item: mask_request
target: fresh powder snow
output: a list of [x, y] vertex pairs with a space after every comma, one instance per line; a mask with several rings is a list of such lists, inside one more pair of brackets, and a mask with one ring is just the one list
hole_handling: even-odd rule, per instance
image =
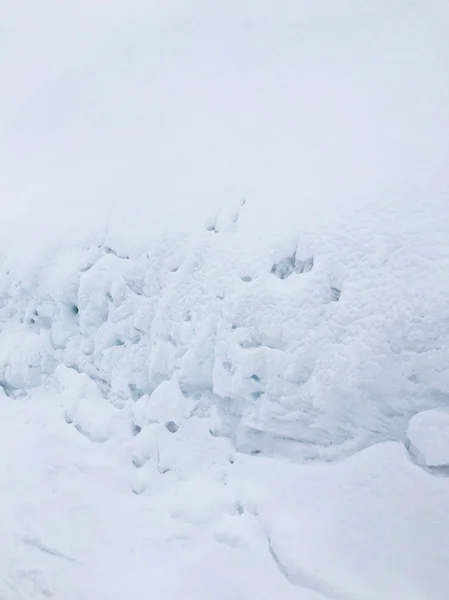
[[160, 600], [446, 600], [449, 583], [449, 9], [445, 0], [234, 0], [171, 2], [152, 0], [3, 0], [0, 6], [0, 225], [0, 426], [1, 430], [0, 599], [119, 600], [146, 596]]

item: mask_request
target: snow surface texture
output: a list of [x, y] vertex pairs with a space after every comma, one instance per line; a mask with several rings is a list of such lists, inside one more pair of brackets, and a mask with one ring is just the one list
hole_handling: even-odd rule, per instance
[[[359, 246], [350, 244], [355, 233], [335, 224], [331, 236], [304, 234], [297, 239], [251, 242], [246, 205], [237, 207], [230, 217], [206, 226], [193, 241], [178, 236], [151, 241], [151, 252], [133, 258], [116, 252], [106, 241], [87, 248], [63, 248], [39, 258], [20, 279], [11, 264], [1, 276], [2, 349], [0, 355], [0, 383], [10, 396], [43, 384], [60, 364], [85, 375], [118, 408], [131, 405], [134, 425], [141, 428], [152, 422], [176, 423], [195, 412], [210, 413], [213, 434], [231, 436], [239, 449], [250, 452], [280, 453], [295, 458], [335, 458], [377, 441], [403, 438], [410, 417], [421, 409], [445, 405], [449, 383], [449, 324], [446, 299], [449, 294], [449, 280], [440, 277], [439, 270], [449, 269], [448, 225], [441, 217], [446, 208], [433, 212], [426, 203], [427, 214], [415, 214], [414, 244], [406, 234], [401, 238], [388, 230], [393, 225], [372, 211], [365, 219], [375, 222], [375, 228], [353, 214], [351, 223], [365, 239]], [[432, 245], [423, 226], [433, 227]]]
[[[396, 443], [379, 444], [340, 462], [299, 466], [277, 460], [235, 453], [226, 440], [210, 437], [205, 419], [188, 419], [174, 435], [161, 426], [153, 423], [151, 458], [140, 468], [131, 467], [131, 457], [136, 452], [124, 431], [126, 420], [116, 422], [115, 437], [105, 444], [93, 444], [64, 421], [67, 397], [41, 389], [22, 400], [7, 398], [0, 403], [2, 509], [0, 523], [1, 572], [0, 595], [9, 600], [36, 598], [119, 600], [147, 595], [158, 598], [228, 599], [347, 600], [446, 599], [449, 487], [447, 478], [431, 476], [411, 462], [403, 445]], [[133, 468], [148, 486], [145, 494], [133, 495], [128, 490]]]
[[349, 600], [447, 600], [449, 536], [446, 424], [449, 389], [449, 14], [445, 1], [250, 1], [163, 3], [150, 1], [4, 1], [0, 7], [0, 78], [8, 92], [0, 97], [0, 187], [2, 230], [0, 242], [0, 385], [3, 512], [1, 516], [2, 597], [122, 600], [149, 590], [155, 598], [281, 598]]

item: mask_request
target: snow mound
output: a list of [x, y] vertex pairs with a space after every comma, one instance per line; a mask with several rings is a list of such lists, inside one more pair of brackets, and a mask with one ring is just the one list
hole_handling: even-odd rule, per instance
[[418, 414], [411, 419], [407, 432], [408, 443], [410, 452], [416, 461], [420, 464], [427, 467], [440, 467], [449, 468], [449, 413], [435, 410], [428, 410]]

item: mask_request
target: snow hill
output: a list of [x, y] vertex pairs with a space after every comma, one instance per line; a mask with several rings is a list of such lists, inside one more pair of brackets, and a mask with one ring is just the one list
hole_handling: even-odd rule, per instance
[[364, 0], [204, 1], [162, 3], [150, 0], [6, 2], [0, 8], [0, 78], [6, 91], [0, 99], [0, 191], [2, 232], [0, 239], [0, 383], [3, 513], [0, 517], [1, 599], [123, 600], [147, 593], [158, 599], [220, 599], [444, 600], [449, 582], [448, 452], [449, 334], [449, 11], [444, 0]]

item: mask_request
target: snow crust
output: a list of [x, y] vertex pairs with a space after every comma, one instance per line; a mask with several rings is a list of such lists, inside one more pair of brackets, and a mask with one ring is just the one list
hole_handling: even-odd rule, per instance
[[53, 0], [3, 1], [0, 7], [0, 81], [7, 92], [0, 97], [0, 474], [2, 494], [0, 517], [0, 597], [122, 600], [148, 593], [159, 599], [396, 600], [447, 600], [449, 537], [446, 427], [449, 383], [449, 109], [449, 12], [444, 1], [329, 0], [192, 2]]

